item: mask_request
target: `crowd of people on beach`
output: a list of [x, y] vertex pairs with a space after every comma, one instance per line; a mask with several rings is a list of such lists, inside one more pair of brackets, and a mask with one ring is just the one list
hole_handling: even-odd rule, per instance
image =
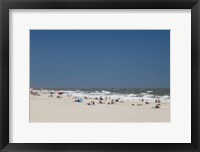
[[40, 96], [40, 95], [37, 91], [31, 90], [30, 93], [31, 95], [36, 96]]
[[[101, 104], [106, 104], [110, 105], [118, 103], [124, 103], [125, 101], [119, 99], [121, 98], [115, 99], [111, 99], [111, 101], [106, 102], [108, 98], [110, 99], [110, 97], [107, 97], [106, 95], [105, 100], [101, 95], [98, 99], [96, 96], [95, 100], [99, 101], [97, 102], [96, 102], [93, 100], [87, 103], [87, 105], [96, 105], [96, 103]], [[155, 100], [155, 103], [157, 103], [154, 108], [158, 108], [157, 109], [161, 107], [161, 101], [159, 100]], [[138, 101], [143, 102], [146, 104], [149, 104], [149, 102], [147, 101], [144, 102], [144, 99], [141, 99]], [[137, 104], [136, 105], [137, 106], [141, 106], [144, 104], [139, 103]], [[132, 106], [136, 106], [134, 105], [136, 104], [132, 104]], [[77, 101], [76, 99], [75, 101]]]
[[[90, 106], [94, 105], [93, 106], [97, 104], [104, 104], [113, 105], [117, 103], [123, 103], [126, 101], [119, 99], [121, 98], [113, 99], [109, 96], [101, 97], [103, 96], [93, 98], [85, 96], [83, 98], [87, 100], [89, 99], [93, 99], [92, 100], [86, 103], [86, 104]], [[63, 98], [61, 97], [65, 94], [62, 92], [56, 92], [58, 93], [52, 92], [48, 92], [49, 94], [48, 98], [49, 97], [50, 97]], [[145, 99], [139, 99], [139, 102], [142, 102], [136, 104], [132, 103], [132, 106], [141, 106], [144, 104], [140, 104], [142, 103], [147, 104], [151, 104], [149, 102], [144, 100]], [[40, 91], [34, 91], [33, 88], [30, 92], [31, 95], [36, 96], [40, 96]], [[158, 100], [155, 100], [156, 105], [153, 108], [159, 109], [161, 106], [161, 102], [158, 98]], [[83, 102], [84, 100], [82, 98], [78, 97], [73, 97], [75, 102]], [[71, 95], [68, 95], [68, 97], [71, 97]]]

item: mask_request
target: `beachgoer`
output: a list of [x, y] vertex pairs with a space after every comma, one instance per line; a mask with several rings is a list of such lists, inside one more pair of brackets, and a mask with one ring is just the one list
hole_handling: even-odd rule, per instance
[[106, 95], [105, 100], [106, 102], [108, 98], [108, 97]]
[[104, 97], [100, 96], [100, 100], [103, 100], [103, 98]]
[[157, 109], [161, 107], [161, 104], [157, 104], [155, 107], [156, 109], [157, 107]]

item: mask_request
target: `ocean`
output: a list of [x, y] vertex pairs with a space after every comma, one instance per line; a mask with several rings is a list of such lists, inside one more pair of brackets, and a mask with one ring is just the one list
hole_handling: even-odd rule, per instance
[[170, 102], [170, 89], [168, 88], [108, 88], [69, 88], [59, 88], [55, 89], [51, 88], [45, 88], [48, 90], [52, 90], [57, 91], [64, 92], [64, 95], [70, 95], [80, 97], [99, 98], [100, 96], [105, 97], [109, 97], [113, 99], [117, 99], [119, 98], [123, 100], [137, 100], [142, 99], [150, 101], [160, 100], [164, 102]]

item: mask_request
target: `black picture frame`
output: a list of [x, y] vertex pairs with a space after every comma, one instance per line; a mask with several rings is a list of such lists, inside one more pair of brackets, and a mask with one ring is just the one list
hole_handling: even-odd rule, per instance
[[[200, 85], [200, 54], [200, 4], [199, 0], [94, 0], [31, 0], [0, 0], [0, 62], [0, 133], [0, 147], [1, 151], [45, 151], [69, 151], [73, 150], [80, 151], [87, 151], [91, 150], [96, 151], [122, 151], [127, 150], [144, 152], [145, 151], [153, 151], [157, 150], [162, 151], [177, 151], [193, 152], [200, 151], [200, 93], [198, 93]], [[113, 143], [96, 143], [92, 144], [88, 143], [87, 144], [79, 143], [9, 143], [9, 74], [9, 9], [191, 9], [191, 56], [192, 65], [191, 78], [192, 78], [191, 85], [192, 105], [191, 114], [192, 118], [191, 129], [191, 143], [132, 143], [123, 143], [119, 144]]]

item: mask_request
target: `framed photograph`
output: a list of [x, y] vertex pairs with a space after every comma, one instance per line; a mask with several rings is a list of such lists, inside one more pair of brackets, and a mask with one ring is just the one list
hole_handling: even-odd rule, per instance
[[199, 116], [200, 102], [198, 96], [199, 80], [199, 40], [200, 32], [199, 28], [200, 2], [196, 0], [192, 1], [188, 0], [173, 1], [169, 0], [162, 1], [128, 0], [124, 1], [120, 0], [73, 1], [67, 0], [60, 1], [50, 0], [6, 0], [1, 0], [1, 11], [0, 24], [1, 40], [0, 47], [1, 57], [0, 78], [1, 89], [0, 93], [1, 111], [1, 134], [0, 147], [2, 151], [65, 151], [76, 150], [87, 151], [91, 150], [120, 151], [128, 150], [137, 151], [167, 150], [176, 151], [200, 151]]

